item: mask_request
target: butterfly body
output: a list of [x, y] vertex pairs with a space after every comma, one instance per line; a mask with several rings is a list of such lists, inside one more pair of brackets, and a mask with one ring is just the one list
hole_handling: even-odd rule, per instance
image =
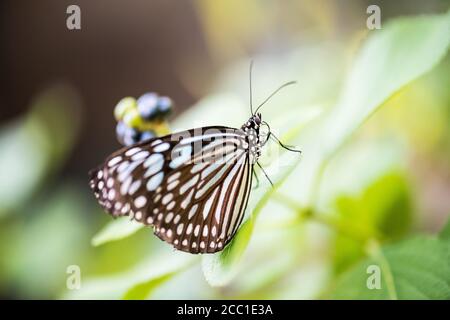
[[222, 250], [235, 234], [244, 216], [251, 188], [253, 167], [261, 154], [261, 149], [265, 142], [260, 135], [261, 115], [255, 114], [239, 129], [221, 126], [206, 127], [184, 131], [152, 139], [123, 148], [109, 156], [103, 165], [91, 172], [90, 185], [100, 205], [113, 216], [128, 216], [144, 224], [153, 226], [155, 234], [161, 239], [173, 245], [176, 249], [192, 253], [212, 253]]
[[249, 119], [241, 128], [244, 132], [247, 138], [249, 145], [249, 153], [253, 164], [257, 162], [257, 161], [261, 155], [261, 149], [263, 144], [260, 135], [261, 117], [261, 113], [254, 114]]

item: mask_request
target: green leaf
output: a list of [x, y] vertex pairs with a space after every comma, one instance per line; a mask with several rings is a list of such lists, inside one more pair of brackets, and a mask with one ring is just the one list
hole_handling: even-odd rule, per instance
[[[45, 197], [35, 199], [26, 210], [29, 215], [24, 219], [17, 220], [13, 223], [4, 223], [0, 231], [0, 251], [5, 258], [0, 260], [0, 279], [2, 288], [13, 288], [17, 296], [33, 298], [52, 298], [65, 286], [66, 276], [65, 271], [68, 266], [74, 264], [83, 264], [87, 259], [86, 251], [90, 245], [84, 241], [92, 231], [84, 218], [80, 213], [89, 210], [89, 206], [85, 199], [82, 187], [77, 187], [70, 181], [66, 181], [65, 185], [59, 184], [54, 192], [50, 190]], [[32, 265], [32, 272], [29, 271]]]
[[[382, 30], [373, 31], [357, 55], [337, 104], [322, 120], [301, 135], [297, 141], [303, 151], [304, 156], [300, 161], [285, 153], [273, 169], [279, 169], [281, 163], [285, 165], [276, 177], [274, 188], [253, 197], [259, 200], [253, 213], [253, 219], [247, 220], [242, 226], [245, 236], [235, 238], [224, 251], [204, 259], [205, 277], [211, 285], [224, 285], [230, 281], [238, 268], [235, 264], [240, 260], [250, 239], [253, 228], [246, 225], [254, 222], [263, 205], [274, 191], [284, 183], [281, 190], [287, 194], [294, 194], [297, 199], [306, 206], [311, 205], [317, 191], [317, 184], [327, 162], [371, 115], [388, 99], [408, 83], [416, 79], [434, 67], [446, 55], [449, 45], [450, 12], [444, 15], [425, 16], [399, 19], [385, 25]], [[299, 172], [291, 173], [301, 161]], [[284, 182], [290, 174], [291, 178]]]
[[281, 190], [291, 195], [295, 189], [295, 195], [299, 202], [309, 205], [313, 204], [318, 188], [318, 180], [326, 165], [333, 155], [341, 149], [344, 145], [355, 133], [359, 127], [391, 97], [409, 83], [418, 78], [435, 66], [447, 53], [450, 41], [448, 35], [448, 30], [450, 26], [450, 12], [444, 15], [424, 16], [398, 19], [386, 24], [383, 29], [370, 32], [369, 37], [360, 50], [350, 71], [336, 106], [328, 113], [313, 127], [302, 134], [296, 142], [302, 148], [304, 156], [297, 171]]
[[102, 229], [92, 238], [91, 242], [93, 246], [98, 246], [108, 242], [122, 239], [129, 236], [133, 234], [144, 226], [142, 224], [135, 221], [131, 220], [127, 217], [122, 217], [116, 219], [109, 223]]
[[[384, 247], [372, 257], [361, 262], [351, 270], [343, 274], [336, 284], [332, 297], [336, 299], [450, 299], [450, 264], [449, 257], [446, 253], [448, 249], [448, 243], [436, 238], [426, 237], [418, 237], [395, 244]], [[372, 275], [368, 266], [375, 266], [380, 268], [381, 288], [369, 289], [367, 283]]]
[[193, 262], [197, 261], [197, 257], [180, 252], [172, 253], [164, 255], [156, 255], [146, 260], [135, 267], [122, 273], [109, 276], [105, 276], [82, 280], [81, 289], [66, 292], [62, 297], [66, 299], [118, 299], [122, 298], [131, 299], [141, 299], [146, 298], [150, 295], [152, 290], [165, 281], [171, 278], [174, 274], [191, 266]]
[[[342, 196], [337, 199], [338, 220], [340, 225], [345, 225], [349, 229], [357, 231], [367, 239], [378, 237], [382, 239], [397, 239], [405, 235], [411, 226], [412, 218], [412, 207], [410, 199], [410, 192], [404, 176], [401, 172], [394, 171], [386, 174], [375, 181], [364, 191], [362, 195], [354, 197], [348, 196]], [[337, 233], [333, 253], [335, 270], [337, 274], [348, 269], [348, 267], [365, 255], [364, 248], [364, 240], [352, 238], [345, 234]]]
[[337, 209], [341, 223], [350, 223], [354, 229], [362, 230], [366, 234], [367, 238], [373, 238], [378, 236], [389, 239], [401, 238], [408, 231], [411, 224], [412, 216], [412, 208], [410, 198], [410, 192], [407, 183], [403, 174], [399, 172], [391, 172], [380, 178], [365, 190], [363, 194], [359, 197], [342, 196], [337, 199]]
[[173, 272], [167, 273], [155, 278], [136, 285], [130, 289], [124, 294], [123, 299], [128, 300], [143, 300], [147, 298], [151, 293], [155, 289], [162, 284], [168, 280], [180, 270], [176, 270]]
[[353, 67], [348, 77], [339, 101], [337, 107], [332, 110], [327, 119], [324, 132], [326, 137], [324, 149], [328, 154], [334, 152], [377, 108], [404, 86], [433, 68], [446, 55], [450, 41], [448, 35], [448, 31], [450, 27], [450, 12], [444, 15], [424, 16], [398, 19], [386, 25], [384, 29], [373, 32], [359, 52]]

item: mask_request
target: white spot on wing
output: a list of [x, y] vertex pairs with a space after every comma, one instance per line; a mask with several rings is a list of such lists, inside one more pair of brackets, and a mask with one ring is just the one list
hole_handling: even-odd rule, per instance
[[114, 200], [115, 195], [115, 191], [114, 189], [110, 189], [108, 193], [108, 199], [112, 201], [113, 200]]
[[162, 156], [160, 157], [162, 158], [155, 163], [150, 166], [149, 169], [145, 172], [144, 177], [145, 178], [146, 178], [162, 170], [164, 164], [164, 160]]
[[168, 177], [167, 182], [169, 183], [173, 182], [173, 181], [178, 179], [181, 175], [181, 172], [178, 171], [172, 174]]
[[178, 180], [176, 180], [174, 181], [169, 184], [168, 183], [167, 190], [169, 191], [173, 190], [179, 183], [180, 181]]
[[197, 236], [199, 235], [200, 225], [199, 224], [197, 225], [196, 226], [194, 230], [194, 235]]
[[113, 166], [122, 160], [122, 157], [121, 156], [117, 156], [108, 161], [108, 166], [111, 167]]
[[184, 224], [182, 223], [178, 225], [177, 230], [177, 234], [180, 235], [181, 235], [181, 234], [183, 230]]
[[208, 162], [204, 162], [204, 163], [195, 164], [191, 169], [191, 173], [195, 173], [202, 170], [205, 167], [209, 164]]
[[146, 168], [151, 166], [157, 162], [159, 161], [163, 161], [164, 160], [163, 156], [159, 153], [155, 153], [151, 155], [150, 155], [144, 163], [143, 166]]
[[112, 188], [114, 184], [114, 182], [113, 178], [108, 178], [107, 183], [106, 183], [108, 188]]
[[134, 161], [146, 158], [150, 153], [149, 152], [144, 150], [145, 151], [141, 151], [133, 155], [131, 159]]
[[175, 200], [171, 201], [167, 206], [167, 210], [172, 210], [175, 206], [176, 203]]
[[205, 221], [209, 214], [214, 200], [218, 191], [218, 188], [216, 188], [213, 193], [209, 198], [205, 204], [203, 211], [203, 217]]
[[127, 167], [129, 163], [128, 161], [124, 161], [117, 167], [116, 171], [119, 173], [123, 172]]
[[136, 212], [135, 217], [136, 220], [140, 220], [142, 217], [142, 213], [143, 212], [140, 211]]
[[201, 178], [204, 179], [211, 173], [219, 167], [220, 165], [219, 163], [213, 162], [215, 163], [211, 163], [201, 174]]
[[159, 172], [159, 173], [155, 175], [149, 179], [146, 186], [148, 191], [154, 191], [161, 183], [163, 179], [164, 175], [164, 173], [163, 172]]
[[129, 176], [130, 176], [134, 169], [139, 166], [142, 162], [144, 160], [136, 160], [128, 165], [125, 170], [118, 175], [118, 180], [122, 182]]
[[146, 197], [141, 195], [142, 196], [137, 197], [134, 202], [134, 203], [137, 208], [141, 208], [144, 207], [147, 202], [147, 201]]
[[[215, 184], [222, 179], [222, 177], [229, 168], [230, 170], [230, 165], [223, 165], [223, 166], [214, 176], [210, 178], [206, 184], [199, 189], [195, 196], [196, 199], [200, 198], [204, 194]], [[237, 167], [239, 168], [240, 166], [236, 164], [232, 170], [233, 170]], [[205, 181], [207, 180], [202, 180]]]
[[188, 195], [184, 198], [181, 204], [181, 207], [184, 209], [186, 209], [191, 200], [192, 197], [194, 192], [194, 189], [192, 188]]
[[199, 175], [197, 174], [189, 180], [182, 186], [180, 188], [180, 194], [182, 194], [192, 187], [197, 183], [199, 179]]
[[177, 168], [181, 165], [191, 159], [192, 146], [188, 145], [178, 149], [174, 153], [177, 155], [173, 156], [172, 160], [169, 164], [169, 167], [173, 169]]
[[141, 185], [141, 180], [137, 180], [133, 182], [129, 188], [128, 192], [131, 196], [132, 195], [138, 190]]
[[197, 210], [198, 206], [198, 204], [196, 204], [193, 206], [192, 207], [189, 212], [188, 218], [189, 220], [193, 217]]
[[126, 151], [125, 154], [127, 156], [131, 156], [140, 151], [142, 149], [138, 147], [133, 147], [135, 148], [132, 148]]
[[122, 195], [126, 195], [130, 186], [130, 185], [132, 181], [132, 177], [130, 176], [128, 176], [127, 180], [124, 181], [126, 182], [123, 182], [120, 188], [120, 192]]
[[171, 193], [169, 193], [165, 195], [162, 199], [162, 204], [165, 205], [169, 203], [172, 199], [173, 198], [173, 194]]
[[172, 219], [174, 215], [171, 211], [165, 218], [165, 222], [167, 223], [171, 223], [170, 222]]
[[124, 214], [128, 213], [128, 212], [130, 208], [130, 206], [127, 202], [122, 208], [121, 213]]
[[238, 136], [239, 138], [239, 135], [235, 133], [211, 133], [213, 134], [204, 135], [200, 135], [188, 138], [183, 138], [180, 142], [181, 145], [186, 144], [194, 142], [201, 140], [209, 140], [212, 138], [231, 136], [236, 137]]
[[167, 143], [163, 143], [158, 145], [154, 148], [154, 152], [163, 152], [169, 149], [170, 148], [170, 144], [166, 142]]
[[156, 140], [151, 143], [151, 146], [154, 146], [159, 144], [163, 141], [159, 139]]

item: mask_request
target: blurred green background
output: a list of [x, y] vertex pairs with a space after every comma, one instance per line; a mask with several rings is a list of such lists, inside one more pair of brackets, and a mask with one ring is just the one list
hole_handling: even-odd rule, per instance
[[[450, 26], [449, 1], [330, 1], [206, 1], [19, 1], [1, 2], [0, 120], [0, 298], [105, 299], [209, 299], [213, 298], [282, 299], [450, 299], [450, 173]], [[126, 220], [113, 220], [100, 209], [87, 185], [87, 172], [120, 146], [115, 140], [113, 107], [122, 97], [152, 91], [172, 97], [177, 104], [170, 124], [173, 130], [216, 124], [238, 127], [248, 119], [248, 67], [252, 58], [255, 63], [253, 77], [253, 101], [261, 101], [281, 83], [294, 79], [299, 83], [275, 96], [262, 110], [263, 117], [283, 140], [304, 150], [300, 159], [279, 149], [277, 145], [268, 146], [261, 161], [275, 182], [273, 190], [260, 174], [262, 186], [252, 192], [247, 219], [233, 242], [222, 253], [202, 257], [175, 252], [147, 229]], [[81, 7], [81, 30], [71, 31], [66, 28], [66, 8], [71, 3]], [[368, 5], [377, 4], [381, 9], [382, 30], [369, 30], [366, 25]], [[66, 286], [67, 268], [74, 264], [81, 268], [81, 289], [71, 291]], [[381, 289], [367, 288], [370, 264], [381, 269]]]

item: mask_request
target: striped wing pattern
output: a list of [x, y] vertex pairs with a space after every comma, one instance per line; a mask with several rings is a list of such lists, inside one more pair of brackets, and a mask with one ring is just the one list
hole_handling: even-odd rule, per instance
[[112, 154], [99, 169], [91, 171], [90, 185], [101, 206], [113, 216], [129, 216], [142, 223], [154, 226], [154, 233], [161, 239], [173, 245], [176, 249], [192, 253], [212, 253], [222, 250], [235, 234], [243, 218], [249, 195], [252, 181], [252, 163], [249, 150], [248, 136], [241, 130], [225, 127], [207, 127], [185, 131], [157, 138], [122, 149]]

